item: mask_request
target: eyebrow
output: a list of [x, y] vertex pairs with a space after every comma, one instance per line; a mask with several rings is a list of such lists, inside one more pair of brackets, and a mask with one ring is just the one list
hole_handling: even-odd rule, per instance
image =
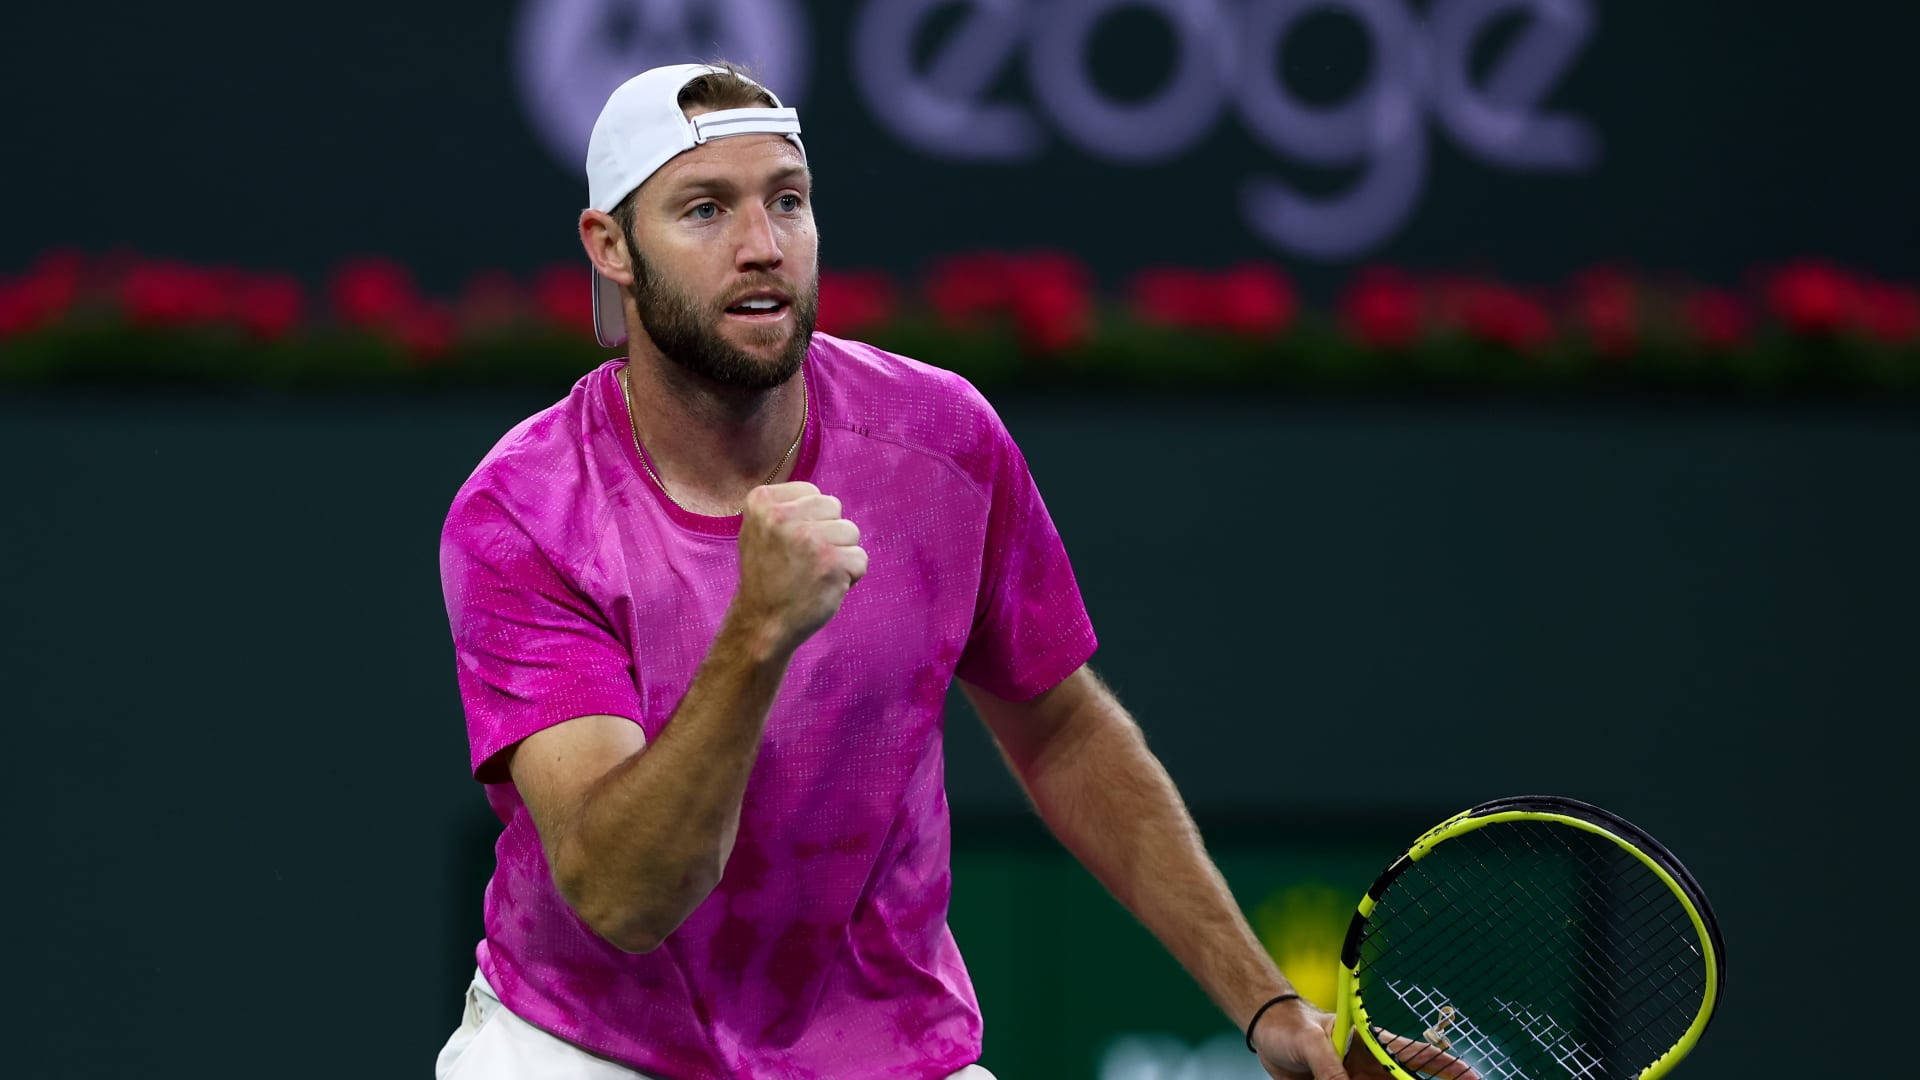
[[[669, 200], [675, 202], [699, 194], [730, 195], [736, 193], [740, 187], [733, 179], [723, 176], [691, 177], [674, 185], [669, 191]], [[808, 166], [795, 164], [783, 167], [768, 176], [766, 182], [770, 186], [780, 186], [789, 184], [795, 180], [805, 178], [810, 189], [812, 177]]]

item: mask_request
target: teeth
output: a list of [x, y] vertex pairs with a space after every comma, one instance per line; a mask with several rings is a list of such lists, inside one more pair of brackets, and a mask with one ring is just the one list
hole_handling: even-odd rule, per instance
[[770, 298], [755, 298], [743, 302], [736, 306], [742, 309], [758, 311], [771, 310], [778, 306], [778, 301]]

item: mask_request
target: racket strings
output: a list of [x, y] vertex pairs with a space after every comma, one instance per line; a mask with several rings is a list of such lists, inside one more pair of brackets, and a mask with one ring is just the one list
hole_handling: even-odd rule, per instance
[[[1452, 939], [1458, 943], [1462, 938], [1483, 940], [1515, 926], [1527, 927], [1533, 948], [1529, 958], [1550, 950], [1552, 946], [1535, 932], [1506, 904], [1499, 904], [1500, 910], [1487, 913], [1483, 920], [1462, 923], [1465, 932], [1456, 931]], [[1456, 969], [1456, 978], [1470, 986], [1496, 966], [1510, 963], [1510, 958], [1491, 952], [1481, 952], [1471, 965]], [[1583, 964], [1581, 973], [1583, 977], [1591, 974]], [[1481, 897], [1485, 900], [1499, 901], [1491, 897]]]
[[[1655, 895], [1662, 897], [1667, 895], [1664, 884], [1651, 874], [1643, 876], [1641, 888], [1620, 906], [1627, 910], [1640, 909], [1645, 913], [1641, 919], [1641, 926], [1656, 921], [1667, 922], [1662, 909], [1644, 903], [1647, 897]], [[1609, 994], [1618, 992], [1621, 976], [1619, 972], [1604, 965], [1588, 962], [1590, 954], [1575, 954], [1583, 973], [1602, 984], [1597, 987], [1589, 987]], [[1515, 875], [1512, 882], [1531, 899], [1550, 905], [1551, 901], [1534, 895], [1524, 876]], [[1576, 900], [1574, 907], [1590, 916], [1599, 915], [1598, 906]], [[1588, 891], [1583, 897], [1593, 897], [1601, 894]], [[1642, 967], [1641, 963], [1633, 962], [1636, 968]]]
[[[1407, 898], [1403, 903], [1417, 907], [1422, 915], [1429, 919], [1434, 918], [1434, 913], [1426, 907], [1424, 901], [1434, 893], [1440, 891], [1445, 885], [1445, 878], [1434, 877], [1429, 880], [1433, 883], [1425, 891], [1416, 896]], [[1397, 916], [1407, 911], [1406, 906], [1400, 906], [1383, 916], [1377, 911], [1371, 926], [1372, 931], [1381, 931], [1389, 928]], [[1644, 887], [1648, 890], [1665, 888], [1657, 879], [1648, 875]], [[1502, 850], [1501, 855], [1510, 863], [1512, 857]], [[1450, 896], [1445, 896], [1450, 907], [1456, 901]], [[1593, 908], [1593, 904], [1587, 902], [1586, 907]], [[1482, 869], [1487, 869], [1482, 862]]]
[[[1428, 933], [1423, 949], [1429, 953], [1443, 952], [1448, 949], [1460, 947], [1463, 941], [1477, 934], [1482, 935], [1498, 932], [1499, 926], [1496, 922], [1472, 923], [1462, 921], [1449, 937], [1437, 938]], [[1447, 909], [1456, 913], [1471, 909], [1447, 888], [1447, 878], [1435, 877], [1432, 885], [1421, 897], [1427, 897], [1437, 892], [1447, 903]], [[1415, 967], [1425, 958], [1416, 953], [1405, 960]], [[1496, 914], [1511, 917], [1514, 912], [1509, 908]], [[1652, 886], [1663, 888], [1655, 877], [1651, 880]], [[1483, 860], [1480, 869], [1487, 870]], [[1422, 902], [1422, 912], [1427, 910]]]
[[[1518, 973], [1527, 981], [1529, 991], [1533, 989], [1533, 976], [1536, 971], [1549, 970], [1554, 952], [1554, 943], [1542, 937], [1529, 919], [1512, 905], [1495, 896], [1481, 897], [1493, 900], [1499, 907], [1486, 922], [1475, 924], [1474, 929], [1483, 936], [1496, 935], [1517, 926], [1527, 929], [1532, 947]], [[1605, 993], [1606, 973], [1575, 953], [1574, 958], [1582, 989], [1593, 994]], [[1456, 982], [1472, 986], [1497, 963], [1510, 963], [1512, 958], [1504, 958], [1494, 953], [1480, 953], [1477, 963], [1457, 972]], [[1449, 895], [1460, 911], [1465, 909], [1467, 898]], [[1448, 891], [1443, 883], [1440, 890], [1444, 893]]]
[[[1625, 947], [1613, 955], [1614, 969], [1601, 969], [1617, 994], [1622, 983], [1636, 984], [1643, 991], [1623, 1006], [1615, 1006], [1613, 1013], [1630, 1021], [1623, 1026], [1633, 1029], [1650, 1028], [1661, 1016], [1680, 1020], [1674, 1038], [1684, 1031], [1705, 990], [1704, 970], [1699, 965], [1677, 966], [1678, 957], [1700, 958], [1694, 927], [1672, 900], [1666, 883], [1610, 844], [1605, 850], [1611, 858], [1602, 861], [1599, 848], [1567, 844], [1563, 828], [1552, 833], [1565, 850], [1571, 851], [1601, 877], [1618, 876], [1639, 883], [1635, 893], [1611, 904], [1615, 911], [1640, 912], [1637, 917], [1618, 918], [1608, 931]], [[1604, 917], [1597, 899], [1609, 894], [1587, 890], [1581, 895], [1592, 902], [1584, 905], [1590, 915]], [[1654, 1016], [1635, 1019], [1640, 1007], [1653, 1002], [1662, 1006]], [[1521, 840], [1536, 852], [1528, 833], [1521, 833]], [[1659, 933], [1659, 937], [1644, 936], [1650, 929]]]
[[[1666, 883], [1636, 862], [1628, 864], [1618, 858], [1623, 853], [1610, 846], [1606, 852], [1614, 858], [1603, 860], [1598, 850], [1591, 846], [1569, 844], [1558, 829], [1553, 835], [1561, 842], [1561, 848], [1580, 858], [1590, 871], [1604, 877], [1625, 869], [1631, 871], [1629, 879], [1638, 882], [1638, 889], [1623, 901], [1616, 901], [1611, 905], [1618, 910], [1638, 910], [1644, 913], [1636, 923], [1614, 932], [1627, 937], [1632, 973], [1651, 978], [1655, 973], [1645, 969], [1641, 956], [1651, 953], [1668, 958], [1663, 973], [1673, 979], [1682, 976], [1672, 965], [1673, 943], [1665, 941], [1656, 943], [1634, 936], [1651, 927], [1661, 927], [1670, 936], [1677, 936], [1681, 947], [1696, 958], [1699, 954], [1690, 921], [1672, 919], [1674, 909], [1668, 902], [1670, 892]], [[1578, 903], [1592, 917], [1605, 917], [1601, 907], [1606, 894], [1596, 890], [1582, 891]], [[1532, 852], [1539, 854], [1527, 832], [1519, 836]]]
[[[1639, 889], [1620, 906], [1627, 908], [1642, 908], [1646, 914], [1628, 932], [1640, 930], [1653, 923], [1667, 921], [1663, 912], [1644, 903], [1650, 897], [1667, 895], [1664, 883], [1652, 875], [1642, 875]], [[1590, 899], [1599, 894], [1589, 891], [1574, 901], [1576, 910], [1584, 910], [1590, 917], [1603, 914]], [[1607, 983], [1617, 983], [1617, 975], [1605, 968], [1583, 963], [1584, 972]], [[1448, 891], [1446, 878], [1436, 878], [1433, 891], [1442, 892], [1450, 903], [1460, 908], [1461, 898]], [[1539, 903], [1542, 899], [1527, 890], [1525, 878], [1516, 876], [1510, 880], [1517, 887], [1529, 893], [1529, 898]], [[1450, 940], [1456, 942], [1465, 930], [1487, 931], [1493, 927], [1482, 925], [1465, 928]], [[1652, 974], [1645, 970], [1644, 961], [1630, 961], [1634, 970], [1644, 974]], [[1499, 914], [1510, 918], [1519, 914], [1509, 905], [1505, 905]], [[1664, 969], [1668, 976], [1679, 976], [1670, 963]], [[1503, 851], [1502, 855], [1510, 862], [1512, 858]], [[1689, 942], [1689, 951], [1698, 954]]]
[[[1449, 1045], [1491, 1080], [1589, 1080], [1634, 1076], [1680, 1039], [1705, 999], [1705, 971], [1696, 931], [1667, 883], [1611, 840], [1552, 822], [1495, 823], [1443, 843], [1404, 871], [1381, 895], [1367, 926], [1355, 972], [1373, 1024], [1412, 1038], [1423, 1033], [1430, 1038], [1399, 1049], [1402, 1065], [1415, 1070]], [[1392, 997], [1368, 993], [1383, 986]]]
[[1577, 1040], [1572, 1033], [1562, 1027], [1550, 1017], [1510, 1002], [1498, 1002], [1504, 1014], [1519, 1024], [1521, 1031], [1537, 1046], [1551, 1055], [1573, 1078], [1599, 1077], [1603, 1059]]
[[[1509, 1080], [1523, 1075], [1496, 1042], [1483, 1033], [1476, 1023], [1453, 1006], [1451, 1002], [1427, 988], [1401, 985], [1388, 981], [1385, 985], [1413, 1014], [1450, 1017], [1447, 1028], [1441, 1033], [1448, 1043], [1448, 1052], [1457, 1055], [1470, 1055], [1486, 1080]], [[1442, 1051], [1438, 1044], [1428, 1044], [1400, 1057], [1403, 1064], [1416, 1069], [1437, 1060]]]
[[[1429, 989], [1388, 984], [1389, 989], [1415, 1014], [1450, 1015], [1445, 1037], [1449, 1046], [1447, 1053], [1468, 1057], [1486, 1080], [1520, 1080], [1528, 1075], [1501, 1047], [1498, 1042], [1481, 1031], [1475, 1023]], [[1520, 1024], [1522, 1031], [1566, 1068], [1570, 1077], [1582, 1080], [1600, 1075], [1601, 1058], [1549, 1018], [1506, 1001], [1497, 1001], [1503, 1013]], [[1428, 1045], [1401, 1057], [1402, 1064], [1419, 1071], [1423, 1065], [1436, 1064], [1442, 1052], [1438, 1046]]]
[[[1582, 986], [1587, 992], [1597, 995], [1596, 1000], [1607, 1000], [1606, 995], [1618, 994], [1623, 977], [1603, 964], [1592, 962], [1590, 952], [1573, 953], [1582, 979]], [[1642, 874], [1640, 889], [1618, 906], [1624, 910], [1640, 909], [1645, 913], [1636, 925], [1643, 927], [1655, 921], [1664, 921], [1663, 909], [1644, 903], [1649, 896], [1667, 897], [1665, 885], [1652, 874]], [[1515, 876], [1512, 883], [1531, 901], [1551, 907], [1554, 900], [1539, 896], [1535, 889], [1529, 888], [1526, 876]], [[1524, 915], [1509, 905], [1504, 905], [1503, 915], [1511, 919], [1523, 919]], [[1657, 990], [1671, 986], [1671, 979], [1661, 978], [1640, 985], [1651, 985]], [[1645, 962], [1629, 961], [1626, 965], [1645, 972]], [[1572, 906], [1593, 911], [1594, 905], [1576, 903]], [[1665, 971], [1669, 976], [1677, 975], [1668, 964]], [[1536, 856], [1541, 853], [1529, 843], [1529, 847]], [[1535, 934], [1536, 943], [1546, 944]], [[1586, 896], [1600, 895], [1589, 891]], [[1501, 854], [1511, 860], [1506, 851]]]
[[[1555, 1056], [1567, 1071], [1578, 1074], [1585, 1067], [1579, 1058], [1593, 1053], [1582, 1046], [1562, 1049], [1558, 1044], [1559, 1040], [1540, 1038], [1542, 1049]], [[1584, 991], [1591, 995], [1611, 988], [1617, 981], [1605, 969], [1583, 962], [1580, 968]], [[1510, 900], [1498, 904], [1492, 914], [1501, 919], [1510, 920], [1516, 916], [1515, 903]], [[1530, 934], [1531, 951], [1536, 954], [1548, 944], [1537, 934]], [[1475, 930], [1485, 932], [1493, 928], [1483, 920], [1472, 924]], [[1539, 1033], [1533, 1024], [1526, 1024], [1532, 1034], [1538, 1037]], [[1537, 904], [1540, 899], [1536, 893], [1530, 900]], [[1462, 972], [1469, 979], [1475, 972]], [[1530, 988], [1529, 992], [1538, 993], [1537, 989]], [[1442, 889], [1443, 893], [1451, 891]]]

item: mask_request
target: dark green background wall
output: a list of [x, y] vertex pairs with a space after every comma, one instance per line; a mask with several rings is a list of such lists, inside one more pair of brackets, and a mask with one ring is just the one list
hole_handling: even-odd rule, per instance
[[[1205, 402], [1045, 398], [1002, 401], [1067, 540], [1104, 645], [1096, 662], [1135, 710], [1216, 843], [1247, 907], [1352, 893], [1417, 830], [1464, 804], [1515, 791], [1560, 791], [1611, 806], [1670, 842], [1717, 900], [1733, 959], [1724, 1013], [1687, 1074], [1699, 1080], [1746, 1073], [1789, 1009], [1839, 1006], [1857, 901], [1886, 880], [1876, 856], [1898, 825], [1914, 754], [1920, 514], [1912, 495], [1920, 426], [1912, 412], [1857, 405], [1740, 406], [1677, 402]], [[459, 1014], [493, 825], [466, 767], [434, 554], [450, 495], [498, 434], [566, 388], [515, 397], [366, 398], [48, 393], [0, 398], [0, 729], [9, 735], [6, 1010], [18, 1024], [7, 1072], [23, 1076], [227, 1075], [422, 1075]], [[989, 1013], [989, 1063], [1004, 1079], [1091, 1076], [1112, 1032], [1164, 1033], [1192, 1046], [1225, 1029], [1168, 960], [1039, 835], [974, 722], [960, 713], [950, 731], [959, 882], [953, 919]]]

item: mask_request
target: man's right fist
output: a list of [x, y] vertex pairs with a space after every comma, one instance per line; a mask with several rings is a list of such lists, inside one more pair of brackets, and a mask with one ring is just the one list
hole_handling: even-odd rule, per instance
[[739, 538], [740, 582], [734, 601], [735, 615], [768, 632], [783, 649], [794, 649], [826, 623], [839, 608], [848, 590], [867, 573], [868, 555], [859, 545], [860, 528], [841, 516], [841, 502], [806, 481], [756, 487], [748, 494]]

